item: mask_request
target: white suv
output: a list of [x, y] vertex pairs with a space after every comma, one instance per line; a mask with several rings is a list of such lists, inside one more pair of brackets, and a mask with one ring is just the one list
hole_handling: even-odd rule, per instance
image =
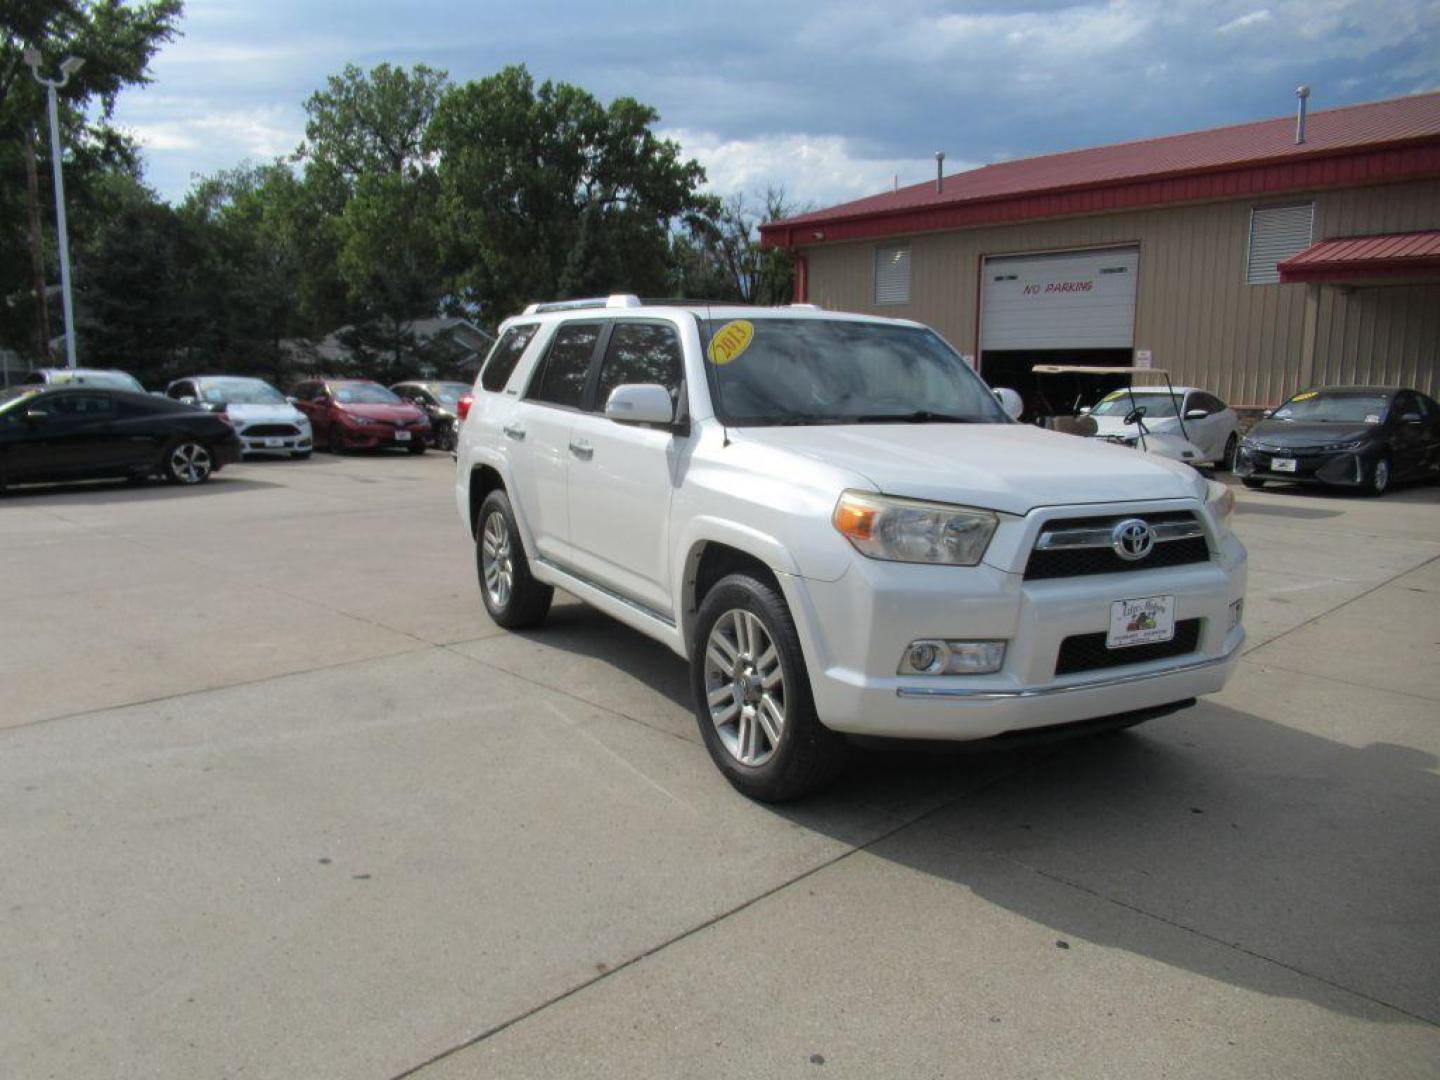
[[815, 310], [648, 305], [620, 295], [606, 300], [532, 306], [506, 323], [481, 373], [457, 449], [456, 504], [474, 538], [483, 603], [502, 627], [542, 621], [557, 586], [668, 645], [689, 661], [698, 727], [717, 766], [738, 790], [767, 802], [795, 798], [815, 789], [839, 770], [845, 734], [964, 740], [1093, 720], [1114, 727], [1161, 715], [1222, 687], [1241, 644], [1246, 552], [1227, 526], [1233, 495], [1178, 463], [1013, 422], [992, 392], [936, 333], [917, 323]]

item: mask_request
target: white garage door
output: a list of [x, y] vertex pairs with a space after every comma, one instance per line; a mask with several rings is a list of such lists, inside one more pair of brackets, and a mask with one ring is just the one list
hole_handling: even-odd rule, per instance
[[1042, 255], [986, 258], [982, 284], [981, 350], [1064, 350], [1132, 347], [1139, 248], [1113, 248]]

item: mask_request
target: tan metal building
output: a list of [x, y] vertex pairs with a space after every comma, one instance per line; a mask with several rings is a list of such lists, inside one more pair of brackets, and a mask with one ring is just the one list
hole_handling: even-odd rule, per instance
[[1434, 395], [1440, 390], [1440, 94], [1430, 94], [1226, 128], [998, 164], [764, 226], [764, 243], [792, 248], [798, 255], [796, 297], [829, 308], [912, 318], [935, 327], [993, 383], [1035, 392], [1028, 370], [1034, 362], [1136, 363], [1168, 368], [1176, 382], [1204, 386], [1242, 409], [1271, 406], [1306, 386], [1340, 383], [1403, 384]]

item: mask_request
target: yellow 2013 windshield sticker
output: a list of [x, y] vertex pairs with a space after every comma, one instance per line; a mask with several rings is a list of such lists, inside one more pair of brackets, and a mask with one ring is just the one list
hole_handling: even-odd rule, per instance
[[1296, 395], [1290, 400], [1297, 402], [1308, 400], [1317, 396], [1318, 392], [1316, 391], [1309, 391]]
[[745, 320], [734, 320], [722, 326], [712, 337], [707, 350], [710, 361], [717, 366], [730, 363], [743, 354], [753, 342], [755, 331], [752, 323]]

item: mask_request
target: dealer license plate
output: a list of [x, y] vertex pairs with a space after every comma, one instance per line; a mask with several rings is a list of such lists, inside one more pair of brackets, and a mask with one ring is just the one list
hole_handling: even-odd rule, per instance
[[1271, 470], [1275, 472], [1285, 472], [1292, 473], [1296, 472], [1297, 467], [1297, 463], [1296, 459], [1288, 458], [1272, 458], [1271, 465]]
[[411, 433], [407, 431], [397, 431], [395, 434], [395, 440], [398, 442], [408, 442], [411, 438]]
[[1112, 603], [1109, 629], [1106, 640], [1107, 647], [1113, 649], [1145, 644], [1169, 641], [1174, 637], [1174, 595], [1119, 600]]
[[284, 446], [284, 439], [279, 437], [266, 437], [264, 444], [267, 448], [276, 448]]

